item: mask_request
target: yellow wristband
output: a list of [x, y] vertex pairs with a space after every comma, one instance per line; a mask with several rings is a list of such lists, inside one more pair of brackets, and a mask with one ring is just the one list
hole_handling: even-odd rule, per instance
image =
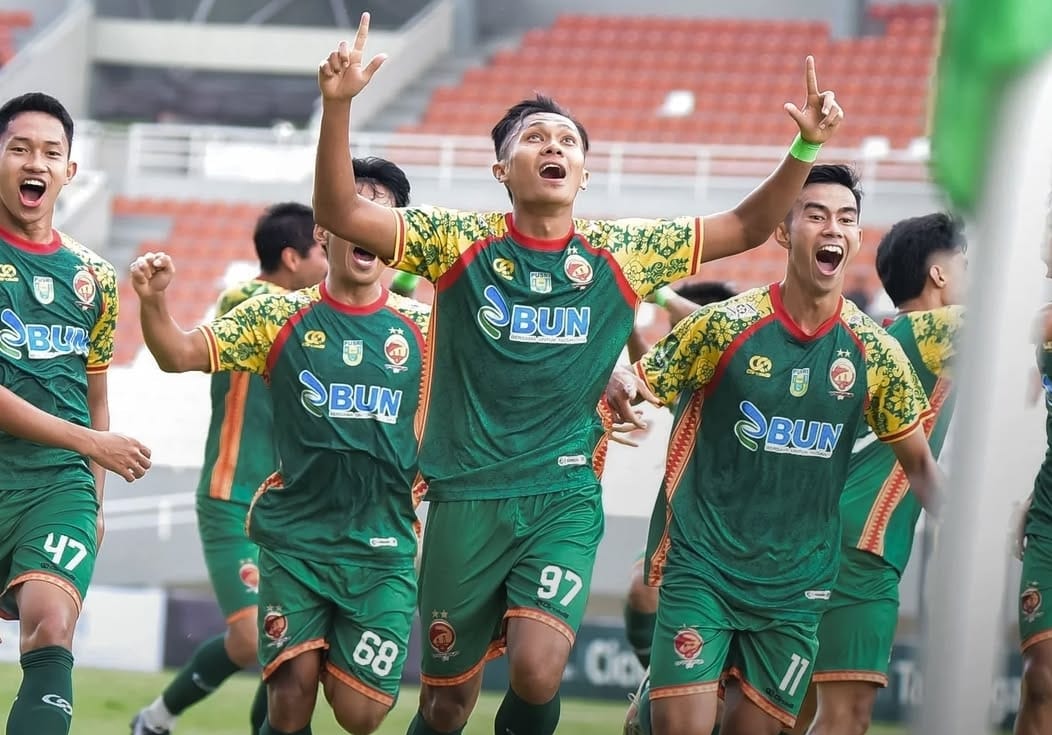
[[812, 143], [805, 141], [798, 132], [789, 150], [789, 154], [793, 157], [803, 162], [813, 163], [817, 160], [818, 154], [822, 146], [822, 143]]

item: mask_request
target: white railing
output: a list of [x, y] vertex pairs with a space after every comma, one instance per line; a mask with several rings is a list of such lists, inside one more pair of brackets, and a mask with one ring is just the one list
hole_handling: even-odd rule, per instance
[[[238, 182], [275, 182], [308, 181], [313, 172], [316, 138], [311, 132], [279, 127], [271, 129], [161, 124], [138, 124], [130, 127], [126, 172], [128, 182], [143, 177], [168, 177]], [[627, 180], [666, 186], [671, 178], [677, 188], [692, 180], [696, 195], [703, 196], [714, 180], [739, 179], [754, 181], [768, 174], [785, 153], [786, 147], [628, 143], [596, 143], [588, 156], [588, 168], [609, 193], [618, 194]], [[491, 140], [480, 137], [355, 132], [351, 138], [355, 155], [381, 155], [408, 169], [429, 169], [445, 190], [451, 188], [458, 179], [489, 178], [494, 155]], [[910, 150], [889, 150], [879, 145], [858, 149], [830, 149], [823, 151], [822, 161], [854, 163], [870, 190], [891, 181], [898, 187], [929, 187], [927, 151], [922, 144]]]
[[149, 529], [155, 529], [159, 540], [166, 540], [171, 537], [173, 525], [192, 524], [196, 522], [196, 495], [192, 492], [180, 492], [154, 495], [107, 499], [104, 504], [105, 519], [107, 532]]

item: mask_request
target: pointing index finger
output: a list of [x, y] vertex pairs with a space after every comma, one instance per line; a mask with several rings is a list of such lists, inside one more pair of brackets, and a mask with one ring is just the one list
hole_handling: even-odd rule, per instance
[[354, 49], [359, 52], [363, 50], [368, 35], [369, 29], [370, 14], [367, 12], [363, 12], [361, 16], [354, 43]]
[[807, 93], [809, 97], [817, 96], [819, 92], [815, 67], [814, 56], [808, 55], [805, 60]]

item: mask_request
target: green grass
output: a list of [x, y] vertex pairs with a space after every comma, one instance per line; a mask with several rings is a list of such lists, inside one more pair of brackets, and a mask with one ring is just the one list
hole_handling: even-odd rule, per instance
[[[170, 679], [171, 673], [150, 674], [79, 669], [74, 674], [76, 714], [71, 735], [126, 735], [131, 717], [138, 709], [153, 700]], [[176, 735], [245, 735], [248, 731], [248, 709], [255, 691], [256, 679], [247, 675], [237, 675], [230, 680], [215, 694], [187, 712], [179, 721]], [[625, 706], [619, 703], [602, 703], [577, 700], [564, 700], [559, 732], [568, 735], [620, 735]], [[404, 688], [396, 706], [378, 732], [382, 735], [403, 735], [416, 709], [416, 689]], [[500, 702], [499, 694], [484, 694], [464, 735], [491, 735], [494, 714]], [[336, 724], [324, 700], [320, 698], [313, 725], [314, 735], [336, 735], [343, 732]], [[20, 682], [20, 669], [14, 665], [0, 665], [0, 699], [10, 701]], [[900, 735], [905, 731], [899, 728], [875, 726], [869, 731], [874, 735]]]

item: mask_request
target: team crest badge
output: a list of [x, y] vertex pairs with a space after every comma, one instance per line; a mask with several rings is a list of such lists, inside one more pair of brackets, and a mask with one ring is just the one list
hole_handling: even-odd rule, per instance
[[550, 273], [542, 272], [530, 272], [530, 287], [531, 291], [542, 294], [550, 293], [552, 288], [552, 279]]
[[253, 561], [245, 559], [241, 561], [238, 573], [241, 581], [249, 592], [254, 593], [258, 593], [259, 579], [259, 571], [257, 566]]
[[795, 397], [801, 397], [806, 394], [809, 386], [809, 368], [793, 368], [791, 374], [790, 386], [789, 390], [790, 394]]
[[857, 376], [855, 365], [848, 357], [849, 353], [845, 350], [840, 350], [837, 357], [830, 366], [829, 378], [834, 390], [831, 394], [840, 399], [852, 396], [850, 389], [854, 386]]
[[85, 269], [79, 269], [74, 276], [72, 284], [74, 292], [82, 307], [87, 307], [93, 304], [97, 290], [95, 278]]
[[498, 258], [493, 261], [493, 268], [496, 274], [506, 281], [510, 281], [514, 278], [515, 266], [514, 262], [504, 258]]
[[288, 640], [288, 620], [281, 607], [267, 605], [266, 612], [262, 624], [263, 632], [269, 640], [268, 647], [281, 648]]
[[1041, 593], [1035, 582], [1031, 582], [1022, 592], [1020, 598], [1020, 608], [1022, 615], [1026, 622], [1030, 623], [1043, 614], [1042, 605], [1043, 601]]
[[54, 283], [52, 277], [42, 276], [34, 276], [33, 283], [33, 293], [38, 302], [44, 305], [51, 304], [54, 300], [55, 291], [54, 290]]
[[363, 340], [344, 340], [343, 345], [342, 358], [344, 363], [349, 366], [358, 366], [362, 361], [364, 353]]
[[391, 328], [390, 333], [385, 342], [383, 349], [387, 362], [385, 367], [395, 373], [404, 371], [409, 358], [410, 348], [401, 328]]
[[675, 665], [690, 669], [705, 662], [700, 657], [704, 642], [697, 630], [693, 628], [683, 628], [678, 631], [673, 639], [673, 648], [679, 660], [675, 662]]
[[454, 628], [448, 621], [448, 613], [444, 611], [434, 611], [432, 615], [433, 619], [428, 628], [428, 637], [433, 656], [443, 661], [448, 661], [460, 653], [454, 650], [457, 635]]
[[584, 287], [591, 283], [594, 274], [592, 266], [585, 258], [578, 254], [576, 248], [571, 247], [569, 254], [564, 262], [564, 272], [568, 279], [577, 287]]

